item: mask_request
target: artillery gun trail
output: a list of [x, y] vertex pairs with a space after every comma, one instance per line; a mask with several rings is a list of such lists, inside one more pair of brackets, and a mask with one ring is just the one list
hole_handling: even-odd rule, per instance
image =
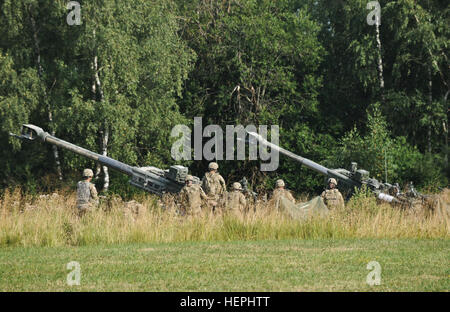
[[[60, 139], [53, 136], [46, 132], [41, 128], [34, 125], [24, 124], [22, 127], [21, 135], [10, 133], [10, 135], [26, 141], [33, 141], [38, 138], [44, 142], [48, 143], [73, 152], [87, 158], [97, 161], [101, 164], [125, 174], [130, 177], [129, 183], [134, 186], [154, 194], [161, 195], [165, 193], [176, 193], [180, 191], [185, 184], [185, 180], [188, 173], [188, 168], [183, 166], [177, 165], [171, 166], [168, 170], [164, 170], [154, 167], [137, 167], [131, 166], [106, 156], [101, 155]], [[194, 183], [200, 183], [200, 179], [194, 176]]]

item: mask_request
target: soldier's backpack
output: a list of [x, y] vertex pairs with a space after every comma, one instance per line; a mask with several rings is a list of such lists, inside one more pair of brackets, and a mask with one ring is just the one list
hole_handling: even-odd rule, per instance
[[214, 182], [213, 181], [212, 175], [211, 175], [208, 173], [210, 172], [206, 173], [203, 180], [202, 187], [205, 193], [208, 195], [210, 194], [212, 190], [212, 186]]
[[77, 204], [80, 205], [88, 204], [90, 199], [90, 183], [88, 182], [83, 181], [79, 181], [77, 185]]

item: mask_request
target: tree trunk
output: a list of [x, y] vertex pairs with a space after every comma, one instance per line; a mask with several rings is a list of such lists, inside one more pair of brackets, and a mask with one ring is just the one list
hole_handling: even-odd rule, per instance
[[[104, 94], [102, 88], [101, 82], [98, 71], [98, 57], [94, 56], [93, 64], [94, 72], [95, 83], [96, 87], [93, 85], [93, 90], [97, 90], [99, 97], [99, 101], [102, 105], [104, 102]], [[109, 130], [109, 126], [105, 121], [104, 130], [100, 133], [102, 134], [101, 143], [102, 155], [107, 157], [108, 152]], [[110, 179], [109, 178], [109, 172], [107, 166], [102, 166], [103, 171], [104, 175], [103, 191], [106, 192], [108, 191]], [[97, 173], [99, 173], [98, 168], [97, 169]], [[95, 37], [95, 30], [94, 35]]]
[[428, 70], [428, 94], [429, 110], [430, 118], [428, 126], [427, 136], [428, 146], [428, 153], [431, 153], [432, 151], [431, 137], [432, 137], [431, 121], [432, 111], [432, 80], [431, 67], [429, 67]]
[[380, 22], [377, 16], [376, 25], [376, 38], [378, 54], [378, 73], [379, 77], [380, 91], [381, 99], [383, 103], [385, 102], [384, 87], [383, 65], [382, 56], [382, 48], [380, 36], [380, 28], [379, 30]]
[[450, 90], [448, 90], [445, 95], [444, 97], [444, 101], [446, 109], [446, 119], [444, 119], [443, 124], [443, 128], [445, 136], [445, 141], [444, 145], [445, 149], [445, 156], [444, 161], [445, 159], [445, 165], [448, 170], [448, 167], [448, 124], [448, 117], [449, 111], [447, 101], [448, 96], [450, 92]]
[[[38, 70], [38, 75], [41, 80], [43, 87], [44, 98], [47, 103], [47, 109], [49, 125], [51, 130], [51, 135], [55, 137], [55, 131], [53, 127], [53, 117], [50, 103], [48, 98], [44, 81], [42, 81], [43, 69], [41, 62], [40, 49], [38, 37], [38, 32], [35, 20], [31, 13], [32, 11], [30, 7], [30, 20], [33, 32], [33, 37], [35, 49], [36, 58], [36, 62]], [[58, 178], [60, 181], [63, 179], [61, 166], [58, 149], [57, 149], [56, 145], [52, 145], [52, 149], [55, 161]]]
[[[96, 77], [95, 73], [96, 73], [95, 63], [94, 65], [95, 57], [92, 63], [91, 62], [92, 78], [92, 84], [91, 89], [93, 97], [93, 100], [96, 101], [97, 99]], [[94, 175], [95, 179], [98, 179], [101, 173], [102, 167], [99, 162], [96, 165], [96, 169]], [[95, 29], [94, 31], [94, 38], [95, 36]]]
[[[103, 156], [107, 156], [107, 155], [108, 149], [107, 151], [109, 136], [109, 130], [107, 125], [103, 134], [102, 141], [102, 154]], [[107, 191], [109, 187], [109, 181], [110, 183], [109, 176], [108, 167], [103, 165], [104, 179], [103, 191]]]
[[98, 178], [100, 175], [102, 167], [101, 166], [98, 162], [96, 165], [96, 169], [94, 175], [95, 179], [99, 179]]

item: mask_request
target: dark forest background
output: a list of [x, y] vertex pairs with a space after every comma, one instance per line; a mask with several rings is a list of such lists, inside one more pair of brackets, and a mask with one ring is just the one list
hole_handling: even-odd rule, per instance
[[[58, 137], [132, 165], [166, 168], [175, 162], [170, 156], [172, 127], [177, 124], [193, 125], [193, 117], [203, 116], [203, 124], [234, 125], [280, 125], [280, 146], [329, 167], [347, 167], [354, 160], [376, 178], [402, 184], [412, 181], [422, 190], [448, 186], [448, 168], [449, 24], [449, 1], [427, 0], [381, 1], [381, 25], [367, 25], [368, 1], [350, 0], [221, 0], [173, 0], [81, 1], [81, 25], [69, 26], [66, 20], [71, 10], [66, 8], [68, 1], [0, 0], [0, 189], [18, 185], [32, 192], [47, 192], [60, 187], [73, 186], [85, 167], [94, 168], [98, 188], [129, 195], [134, 192], [121, 174], [104, 171], [93, 162], [71, 153], [38, 143], [27, 144], [8, 136], [9, 132], [19, 133], [22, 123], [34, 123]], [[284, 178], [288, 187], [296, 192], [314, 193], [323, 189], [324, 177], [281, 155], [277, 172], [260, 173], [258, 161], [219, 161], [220, 171], [229, 184], [246, 175], [255, 188], [272, 187], [276, 178]], [[202, 176], [209, 163], [205, 161], [183, 161], [195, 175]]]

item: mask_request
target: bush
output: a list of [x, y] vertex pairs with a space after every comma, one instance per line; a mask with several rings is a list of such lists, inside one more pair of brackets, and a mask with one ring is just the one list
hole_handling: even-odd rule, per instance
[[398, 182], [401, 186], [412, 180], [419, 188], [436, 188], [447, 185], [448, 180], [443, 169], [445, 167], [439, 155], [423, 155], [417, 148], [408, 144], [405, 137], [392, 138], [385, 119], [382, 115], [378, 104], [375, 104], [371, 111], [367, 111], [368, 117], [367, 130], [364, 137], [355, 127], [341, 139], [337, 152], [333, 154], [329, 161], [334, 167], [349, 166], [351, 162], [357, 162], [359, 167], [369, 171], [371, 176], [381, 181], [392, 183]]

